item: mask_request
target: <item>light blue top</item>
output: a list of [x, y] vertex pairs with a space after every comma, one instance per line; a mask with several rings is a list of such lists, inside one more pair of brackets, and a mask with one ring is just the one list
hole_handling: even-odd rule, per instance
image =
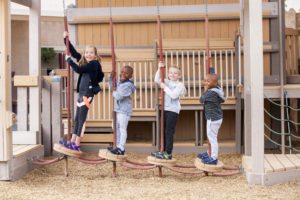
[[[136, 88], [131, 80], [124, 80], [126, 81], [121, 81], [117, 83], [117, 87], [116, 91], [113, 91], [114, 103], [114, 111], [120, 113], [127, 114], [125, 115], [131, 116], [132, 112], [132, 99], [131, 95], [133, 94], [136, 89]], [[113, 82], [113, 79], [109, 79], [109, 84], [112, 89]]]
[[[168, 79], [165, 79], [164, 82], [165, 86], [164, 89], [165, 95], [164, 110], [174, 112], [178, 114], [179, 114], [181, 108], [180, 101], [180, 97], [182, 97], [185, 95], [186, 89], [183, 84], [182, 82], [176, 81], [172, 81]], [[160, 71], [158, 70], [155, 75], [155, 82], [159, 84], [161, 83], [160, 76]]]

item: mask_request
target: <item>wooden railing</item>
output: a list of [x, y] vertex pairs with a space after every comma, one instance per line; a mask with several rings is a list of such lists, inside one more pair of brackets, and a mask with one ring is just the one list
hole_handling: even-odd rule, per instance
[[[116, 52], [117, 58], [117, 77], [119, 78], [120, 69], [125, 65], [130, 65], [134, 68], [133, 81], [137, 89], [132, 97], [133, 101], [133, 115], [132, 120], [141, 121], [154, 121], [157, 114], [157, 106], [159, 99], [157, 91], [157, 86], [154, 82], [155, 73], [157, 69], [156, 62], [156, 57], [157, 53], [155, 48], [151, 49], [137, 49], [119, 50]], [[189, 40], [185, 41], [179, 40], [164, 40], [164, 52], [165, 62], [167, 67], [174, 65], [180, 66], [182, 70], [182, 80], [187, 90], [186, 94], [182, 99], [183, 104], [189, 105], [199, 104], [199, 97], [204, 93], [204, 83], [206, 76], [205, 67], [206, 63], [205, 43], [199, 40], [195, 41]], [[231, 105], [235, 97], [236, 87], [241, 81], [241, 73], [236, 72], [242, 70], [237, 68], [236, 55], [233, 41], [222, 40], [211, 41], [211, 63], [219, 77], [219, 83], [224, 92], [225, 96], [230, 99]], [[111, 70], [111, 62], [102, 62], [102, 66], [105, 76], [101, 85], [102, 90], [99, 94], [95, 96], [87, 117], [87, 127], [111, 127], [113, 104], [112, 92], [109, 87], [108, 82]], [[64, 103], [66, 98], [66, 75], [62, 69], [55, 72], [62, 77], [62, 96], [63, 114], [66, 110], [66, 104]], [[76, 96], [73, 97], [76, 101]]]
[[[13, 132], [13, 144], [39, 144], [40, 140], [44, 146], [45, 151], [45, 155], [51, 155], [52, 149], [53, 144], [59, 140], [63, 136], [62, 127], [62, 114], [61, 116], [62, 106], [61, 102], [62, 96], [61, 90], [62, 88], [62, 81], [61, 77], [57, 76], [53, 76], [43, 77], [42, 82], [42, 111], [41, 115], [42, 121], [41, 120], [42, 128], [42, 134], [30, 130], [30, 125], [31, 123], [28, 117], [29, 115], [29, 110], [30, 106], [37, 106], [35, 105], [31, 105], [28, 101], [30, 97], [29, 95], [29, 88], [38, 86], [38, 76], [14, 76], [14, 86], [17, 87], [17, 130]], [[42, 138], [39, 138], [39, 135], [42, 135]]]

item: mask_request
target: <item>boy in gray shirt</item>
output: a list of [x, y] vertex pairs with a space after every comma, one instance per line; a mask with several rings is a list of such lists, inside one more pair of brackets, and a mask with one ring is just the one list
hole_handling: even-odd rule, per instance
[[[116, 119], [117, 117], [116, 126], [116, 131], [117, 135], [116, 139], [116, 147], [115, 149], [111, 148], [107, 148], [111, 151], [111, 153], [118, 155], [124, 155], [125, 153], [125, 147], [127, 136], [127, 130], [128, 122], [132, 113], [132, 96], [131, 98], [132, 93], [134, 93], [136, 88], [131, 80], [133, 73], [133, 68], [127, 65], [121, 68], [120, 76], [120, 80], [115, 91], [113, 91], [114, 103], [114, 110], [116, 113]], [[110, 86], [111, 88], [113, 84], [113, 80], [115, 73], [116, 72], [112, 72], [112, 77], [111, 75], [109, 82], [110, 82]]]

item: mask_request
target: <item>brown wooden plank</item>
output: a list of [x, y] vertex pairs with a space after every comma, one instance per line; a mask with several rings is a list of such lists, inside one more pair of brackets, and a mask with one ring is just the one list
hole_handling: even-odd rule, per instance
[[66, 69], [55, 69], [54, 72], [55, 70], [55, 75], [62, 76], [63, 77], [67, 77], [68, 73], [68, 70]]
[[87, 120], [86, 125], [86, 127], [97, 127], [101, 128], [99, 127], [107, 128], [111, 128], [112, 126], [112, 120], [103, 120], [99, 121], [95, 120]]
[[81, 142], [86, 143], [84, 142], [91, 143], [89, 142], [98, 143], [106, 143], [110, 142], [109, 143], [113, 142], [113, 134], [103, 134], [97, 133], [99, 134], [92, 133], [94, 134], [85, 133], [83, 139], [82, 137]]
[[38, 85], [38, 77], [36, 76], [24, 76], [19, 75], [17, 76], [18, 75], [14, 76], [14, 86], [19, 87], [25, 86], [28, 87], [33, 87]]
[[274, 172], [285, 171], [285, 168], [276, 157], [274, 154], [267, 154], [266, 156], [265, 154], [265, 159], [267, 160], [274, 170]]

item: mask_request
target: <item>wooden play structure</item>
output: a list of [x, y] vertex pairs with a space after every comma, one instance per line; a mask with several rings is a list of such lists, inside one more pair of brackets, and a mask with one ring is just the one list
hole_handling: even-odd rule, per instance
[[[206, 11], [209, 17], [209, 38], [211, 64], [220, 78], [220, 84], [228, 100], [221, 106], [224, 110], [224, 120], [219, 136], [220, 152], [244, 153], [243, 165], [249, 183], [269, 185], [300, 177], [298, 154], [285, 155], [287, 149], [297, 151], [287, 144], [285, 114], [285, 99], [295, 99], [288, 104], [292, 107], [298, 107], [299, 89], [299, 29], [284, 29], [283, 1], [249, 0], [242, 1], [236, 0], [225, 1], [219, 0], [208, 0], [206, 6], [205, 1], [193, 0], [169, 0], [160, 2], [160, 12], [162, 27], [163, 56], [166, 66], [177, 65], [182, 67], [182, 79], [187, 89], [187, 95], [181, 99], [182, 108], [175, 138], [179, 145], [174, 147], [175, 152], [197, 152], [205, 149], [205, 121], [203, 113], [203, 106], [199, 102], [207, 72], [206, 65], [206, 50], [204, 19]], [[11, 1], [30, 7], [29, 25], [30, 29], [29, 68], [29, 76], [15, 76], [12, 86], [10, 72], [10, 25], [9, 0], [0, 0], [0, 79], [1, 83], [0, 98], [0, 180], [17, 180], [33, 167], [31, 161], [52, 154], [53, 145], [64, 135], [64, 130], [68, 124], [66, 120], [67, 98], [66, 92], [67, 74], [66, 70], [55, 70], [55, 76], [40, 77], [40, 0]], [[133, 81], [138, 88], [133, 97], [133, 112], [128, 131], [130, 140], [140, 142], [144, 152], [149, 152], [158, 148], [160, 143], [160, 119], [159, 111], [161, 99], [158, 88], [153, 81], [158, 61], [158, 38], [156, 34], [156, 0], [112, 1], [112, 10], [114, 25], [117, 74], [122, 66], [129, 64], [134, 68]], [[77, 0], [76, 7], [67, 9], [70, 39], [79, 49], [83, 49], [86, 44], [96, 45], [102, 58], [102, 67], [106, 77], [101, 84], [102, 92], [95, 97], [89, 112], [85, 135], [82, 142], [92, 147], [101, 143], [112, 143], [112, 98], [108, 83], [108, 76], [111, 71], [111, 55], [108, 23], [110, 15], [108, 1]], [[17, 127], [12, 131], [14, 116], [11, 110], [11, 87], [17, 88], [18, 93], [17, 106]], [[264, 147], [268, 145], [268, 137], [280, 145], [283, 155], [264, 155]], [[77, 77], [71, 74], [71, 88], [73, 92]], [[273, 116], [279, 115], [279, 122], [266, 116], [266, 110]], [[291, 120], [299, 121], [298, 114], [291, 114]], [[273, 137], [272, 129], [284, 135]], [[281, 106], [275, 109], [276, 104], [269, 103], [268, 98]], [[76, 94], [72, 92], [71, 99], [75, 99]], [[127, 150], [136, 149], [135, 144]], [[299, 132], [293, 132], [297, 137]]]

